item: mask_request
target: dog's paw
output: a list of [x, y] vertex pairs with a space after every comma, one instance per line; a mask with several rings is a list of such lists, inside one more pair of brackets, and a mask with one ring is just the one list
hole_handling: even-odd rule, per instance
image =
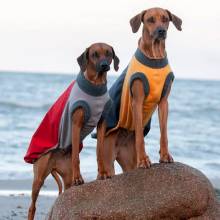
[[72, 186], [76, 186], [84, 184], [84, 181], [81, 175], [79, 176], [74, 178], [72, 182]]
[[163, 163], [173, 163], [174, 161], [172, 157], [169, 153], [165, 153], [167, 154], [160, 154], [160, 161], [158, 162]]
[[98, 180], [102, 180], [109, 179], [113, 176], [109, 173], [107, 172], [99, 172], [99, 173], [97, 177]]
[[149, 168], [150, 168], [151, 164], [151, 162], [148, 156], [147, 157], [143, 159], [138, 161], [137, 166], [137, 168], [146, 168], [144, 169]]

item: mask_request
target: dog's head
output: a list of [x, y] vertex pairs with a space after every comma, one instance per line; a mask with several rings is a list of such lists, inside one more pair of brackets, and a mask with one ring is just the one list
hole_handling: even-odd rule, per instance
[[130, 24], [132, 28], [133, 33], [136, 33], [139, 29], [141, 25], [142, 22], [143, 24], [143, 28], [153, 40], [165, 40], [167, 36], [167, 31], [169, 26], [169, 22], [172, 22], [177, 29], [177, 30], [181, 31], [182, 20], [178, 17], [170, 12], [170, 11], [160, 8], [150, 8], [152, 9], [145, 10], [135, 16], [130, 20]]
[[105, 73], [110, 70], [110, 66], [113, 59], [114, 64], [114, 68], [117, 72], [119, 63], [119, 59], [116, 55], [114, 49], [110, 45], [103, 43], [96, 43], [94, 44], [93, 44], [82, 53], [77, 59], [77, 61], [79, 65], [82, 72], [86, 72], [85, 71], [90, 68], [93, 72], [94, 71], [99, 75], [103, 75], [101, 74]]

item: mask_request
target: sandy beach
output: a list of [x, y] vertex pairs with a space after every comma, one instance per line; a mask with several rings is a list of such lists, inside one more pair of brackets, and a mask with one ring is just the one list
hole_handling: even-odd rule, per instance
[[[30, 202], [30, 197], [32, 180], [29, 179], [25, 180], [1, 180], [0, 183], [0, 220], [22, 220], [27, 219], [27, 212]], [[40, 220], [44, 219], [57, 197], [58, 192], [56, 184], [52, 178], [48, 178], [43, 187], [37, 203], [36, 220]], [[220, 179], [215, 179], [211, 181], [216, 190], [217, 195], [220, 202]]]
[[[27, 213], [31, 198], [30, 196], [32, 180], [1, 180], [0, 183], [0, 220], [22, 220], [27, 219]], [[43, 220], [50, 209], [56, 198], [58, 193], [56, 184], [52, 179], [48, 179], [42, 189], [37, 203], [36, 220]]]

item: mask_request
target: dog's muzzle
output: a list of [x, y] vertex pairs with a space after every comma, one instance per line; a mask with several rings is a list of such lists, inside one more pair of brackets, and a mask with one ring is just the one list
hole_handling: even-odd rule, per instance
[[96, 64], [96, 70], [98, 73], [102, 73], [106, 72], [110, 70], [110, 66], [107, 60], [101, 60], [100, 62]]
[[167, 30], [161, 27], [158, 27], [154, 32], [153, 36], [154, 36], [155, 39], [162, 40], [166, 39], [167, 35]]

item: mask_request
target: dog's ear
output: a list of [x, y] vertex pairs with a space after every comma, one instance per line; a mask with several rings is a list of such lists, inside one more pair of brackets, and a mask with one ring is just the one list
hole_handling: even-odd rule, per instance
[[85, 71], [87, 67], [88, 60], [88, 56], [89, 48], [87, 48], [77, 59], [77, 61], [80, 67], [80, 69], [82, 72], [86, 72]]
[[143, 20], [144, 15], [146, 11], [145, 9], [144, 11], [143, 11], [132, 18], [130, 19], [130, 23], [132, 30], [133, 33], [135, 33], [139, 30], [141, 23]]
[[182, 29], [181, 25], [182, 27], [182, 20], [177, 16], [173, 14], [168, 10], [166, 10], [168, 14], [170, 21], [172, 21], [174, 25], [177, 29], [177, 30], [181, 31]]
[[120, 61], [116, 54], [115, 53], [114, 49], [113, 48], [112, 46], [113, 59], [114, 67], [115, 71], [118, 71], [119, 67], [119, 63]]

